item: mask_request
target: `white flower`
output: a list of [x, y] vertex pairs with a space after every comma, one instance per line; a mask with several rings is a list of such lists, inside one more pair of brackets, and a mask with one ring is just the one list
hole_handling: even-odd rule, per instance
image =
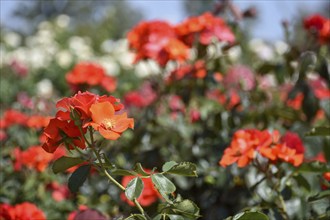
[[69, 26], [70, 22], [70, 17], [64, 14], [60, 15], [56, 18], [56, 22], [55, 20], [57, 26], [61, 28], [67, 28]]
[[285, 54], [289, 49], [289, 45], [282, 41], [276, 41], [274, 47], [275, 45], [275, 49], [276, 53], [280, 54], [278, 55], [282, 55]]
[[233, 47], [232, 47], [227, 51], [229, 58], [232, 62], [236, 61], [241, 57], [242, 51], [240, 46], [235, 46]]
[[158, 74], [160, 72], [160, 68], [156, 62], [149, 60], [147, 61], [140, 61], [136, 66], [135, 72], [139, 78], [140, 77], [143, 78], [150, 75]]
[[48, 79], [45, 79], [41, 80], [41, 81], [37, 83], [36, 88], [37, 86], [37, 93], [40, 97], [47, 98], [47, 99], [52, 97], [53, 93], [53, 86], [52, 82]]
[[68, 67], [72, 62], [73, 58], [70, 52], [66, 50], [63, 50], [59, 52], [56, 55], [56, 60], [59, 65], [64, 68]]
[[268, 61], [272, 60], [274, 57], [274, 53], [273, 49], [262, 40], [260, 39], [254, 39], [249, 42], [249, 47], [259, 58], [263, 60]]
[[105, 68], [106, 72], [107, 75], [111, 76], [115, 76], [119, 74], [120, 68], [119, 66], [112, 57], [102, 57], [99, 61], [100, 65], [101, 65]]
[[19, 46], [20, 45], [22, 40], [21, 37], [21, 36], [16, 33], [12, 32], [7, 32], [6, 34], [5, 32], [3, 39], [6, 44], [10, 46], [15, 48]]

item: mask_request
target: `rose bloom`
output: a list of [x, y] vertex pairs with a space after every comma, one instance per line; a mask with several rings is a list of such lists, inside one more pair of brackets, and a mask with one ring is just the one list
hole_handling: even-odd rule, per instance
[[15, 124], [22, 125], [26, 125], [26, 122], [28, 118], [28, 116], [23, 113], [16, 110], [10, 109], [5, 111], [2, 118], [0, 118], [0, 129], [5, 129], [13, 125], [17, 125]]
[[94, 86], [100, 85], [102, 87], [109, 92], [113, 92], [116, 88], [117, 82], [115, 78], [106, 75], [106, 72], [103, 67], [95, 63], [81, 62], [76, 65], [72, 71], [66, 74], [66, 79], [69, 84], [73, 86], [85, 85]]
[[43, 150], [41, 146], [30, 146], [26, 151], [22, 151], [18, 148], [15, 148], [13, 153], [15, 158], [14, 169], [15, 171], [19, 171], [23, 165], [29, 168], [29, 169], [33, 169], [39, 172], [43, 172], [48, 166], [49, 164], [53, 159], [53, 155], [48, 153]]
[[157, 94], [156, 93], [152, 88], [151, 84], [147, 82], [143, 83], [140, 89], [136, 91], [133, 91], [126, 93], [124, 98], [126, 106], [130, 106], [129, 107], [133, 106], [138, 108], [142, 108], [148, 106], [157, 98]]
[[284, 134], [285, 135], [281, 137], [280, 141], [281, 143], [285, 143], [286, 146], [290, 148], [295, 149], [298, 154], [303, 154], [305, 152], [305, 148], [298, 134], [297, 134], [293, 132], [288, 131]]
[[46, 217], [44, 213], [33, 204], [28, 202], [23, 202], [25, 203], [17, 204], [13, 206], [6, 204], [0, 204], [0, 219], [3, 220], [46, 220]]
[[136, 51], [135, 62], [145, 59], [152, 59], [158, 62], [161, 66], [165, 66], [169, 60], [174, 60], [182, 62], [188, 59], [189, 53], [189, 48], [182, 42], [178, 40], [174, 29], [169, 23], [162, 21], [150, 21], [148, 22], [141, 22], [130, 31], [127, 36], [130, 48]]
[[236, 40], [234, 35], [223, 19], [214, 16], [210, 13], [207, 12], [199, 16], [189, 18], [179, 24], [175, 28], [176, 32], [180, 39], [187, 45], [191, 47], [196, 40], [196, 36], [199, 36], [198, 40], [201, 44], [206, 45], [210, 44], [214, 38], [221, 41], [232, 43]]
[[[140, 196], [137, 200], [141, 205], [142, 206], [149, 206], [158, 200], [159, 197], [160, 199], [160, 195], [158, 192], [155, 188], [152, 182], [151, 178], [142, 178], [143, 184], [144, 182], [144, 187], [142, 192]], [[129, 182], [136, 177], [134, 176], [124, 176], [122, 180], [122, 184], [125, 188]], [[135, 204], [125, 196], [125, 193], [121, 193], [121, 199], [127, 203], [132, 206], [135, 206]], [[146, 169], [147, 170], [144, 171], [149, 172], [151, 171]]]

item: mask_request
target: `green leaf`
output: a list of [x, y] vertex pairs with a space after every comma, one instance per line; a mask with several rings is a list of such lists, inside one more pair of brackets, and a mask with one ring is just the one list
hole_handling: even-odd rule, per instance
[[329, 172], [330, 170], [326, 163], [324, 163], [317, 161], [312, 161], [314, 162], [304, 163], [296, 169], [298, 170], [296, 171], [303, 172], [315, 172], [320, 173]]
[[323, 191], [312, 196], [308, 198], [309, 203], [310, 202], [319, 200], [325, 198], [330, 197], [330, 191], [329, 189], [324, 191]]
[[186, 199], [181, 202], [177, 203], [174, 204], [174, 206], [173, 211], [182, 215], [189, 218], [195, 219], [201, 216], [199, 214], [200, 211], [197, 205], [195, 204], [191, 201], [187, 199]]
[[330, 118], [330, 100], [323, 100], [321, 101], [320, 102], [320, 107], [324, 110], [325, 114], [329, 120]]
[[132, 201], [133, 200], [138, 198], [141, 194], [143, 190], [144, 186], [144, 184], [140, 177], [137, 177], [133, 179], [127, 184], [125, 191], [125, 194], [128, 199]]
[[316, 128], [313, 128], [308, 132], [304, 135], [309, 136], [330, 136], [330, 127], [314, 127]]
[[170, 220], [185, 220], [183, 216], [179, 215], [170, 214], [166, 215], [168, 216]]
[[130, 170], [118, 169], [112, 169], [114, 170], [110, 170], [111, 174], [115, 175], [124, 176], [138, 176], [138, 173], [135, 172]]
[[161, 215], [163, 214], [157, 214], [156, 216], [151, 219], [154, 220], [161, 220], [163, 216]]
[[142, 163], [137, 163], [134, 168], [135, 173], [136, 172], [142, 176], [144, 176], [145, 177], [151, 175], [145, 171], [144, 170], [141, 164]]
[[298, 184], [299, 185], [303, 187], [309, 192], [310, 192], [311, 188], [310, 184], [308, 182], [302, 175], [298, 174], [296, 175], [293, 176], [293, 177], [296, 181]]
[[91, 168], [91, 166], [89, 165], [84, 165], [82, 166], [81, 166], [73, 172], [69, 179], [68, 184], [68, 186], [71, 192], [75, 193], [76, 192], [79, 190], [80, 186], [82, 186], [85, 181], [86, 180]]
[[269, 218], [264, 214], [260, 212], [259, 212], [245, 211], [247, 212], [240, 213], [236, 215], [231, 219], [233, 220], [269, 220]]
[[170, 162], [166, 162], [162, 167], [162, 171], [165, 172], [167, 172], [168, 171], [176, 165], [179, 164], [174, 161], [168, 161]]
[[175, 185], [167, 178], [162, 174], [156, 173], [158, 174], [152, 174], [151, 177], [152, 181], [154, 185], [158, 190], [161, 193], [173, 193], [176, 189]]
[[190, 176], [197, 177], [196, 166], [196, 165], [190, 162], [182, 162], [178, 164], [171, 167], [170, 169], [166, 171], [166, 173], [179, 175], [186, 176]]
[[82, 163], [84, 162], [84, 160], [80, 158], [76, 158], [63, 156], [64, 157], [62, 157], [55, 161], [52, 167], [52, 169], [55, 174], [67, 170], [67, 169]]

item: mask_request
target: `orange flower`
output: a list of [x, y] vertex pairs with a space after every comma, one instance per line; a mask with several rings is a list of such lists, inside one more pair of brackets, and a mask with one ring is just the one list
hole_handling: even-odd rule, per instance
[[12, 206], [8, 204], [5, 204], [1, 203], [0, 206], [0, 219], [3, 220], [46, 220], [46, 218], [45, 214], [41, 210], [37, 208], [37, 206], [31, 203], [27, 202], [23, 202], [23, 203]]
[[22, 125], [26, 125], [26, 122], [28, 118], [28, 116], [23, 113], [16, 110], [10, 109], [6, 111], [5, 112], [2, 118], [0, 118], [0, 129], [5, 129], [13, 125], [17, 125], [15, 124]]
[[195, 41], [197, 36], [199, 36], [198, 40], [202, 45], [207, 45], [211, 43], [213, 38], [217, 39], [219, 41], [224, 41], [232, 44], [236, 40], [234, 35], [223, 19], [214, 16], [210, 13], [205, 13], [201, 15], [196, 17], [191, 17], [187, 19], [175, 27], [176, 28], [176, 32], [180, 39], [186, 44], [191, 47]]
[[205, 65], [205, 62], [201, 60], [199, 60], [194, 63], [195, 64], [189, 64], [183, 65], [171, 72], [171, 73], [168, 80], [169, 82], [173, 82], [177, 80], [183, 79], [185, 77], [201, 78], [205, 78], [205, 77], [207, 73]]
[[304, 156], [303, 152], [299, 152], [303, 149], [300, 149], [301, 146], [296, 146], [297, 143], [302, 144], [303, 143], [298, 143], [296, 139], [295, 138], [294, 142], [290, 142], [288, 136], [283, 136], [285, 137], [281, 139], [281, 142], [279, 142], [280, 138], [279, 136], [279, 132], [275, 130], [272, 135], [273, 139], [272, 143], [261, 146], [258, 150], [262, 156], [266, 157], [267, 158], [273, 162], [280, 160], [293, 164], [294, 166], [298, 166], [303, 162]]
[[99, 65], [94, 63], [82, 62], [83, 63], [78, 63], [71, 72], [67, 73], [66, 78], [67, 82], [71, 85], [73, 86], [86, 85], [95, 86], [99, 85], [101, 86], [109, 92], [115, 91], [116, 87], [116, 82], [115, 78], [106, 75], [106, 72], [103, 67]]
[[45, 116], [33, 115], [35, 116], [30, 116], [28, 120], [27, 121], [27, 126], [31, 128], [42, 128], [47, 126], [48, 125], [51, 118], [52, 117]]
[[236, 132], [235, 133], [232, 141], [230, 145], [224, 152], [224, 154], [222, 158], [219, 162], [221, 166], [225, 167], [232, 164], [236, 162], [238, 163], [238, 167], [244, 167], [250, 163], [253, 159], [254, 158], [256, 153], [255, 152], [256, 147], [260, 144], [260, 139], [259, 141], [258, 136], [261, 132], [257, 130], [253, 129], [249, 129], [251, 130], [240, 130]]
[[131, 118], [127, 118], [127, 114], [125, 113], [119, 114], [115, 114], [115, 110], [112, 104], [108, 102], [103, 102], [101, 103], [97, 103], [92, 105], [90, 109], [92, 120], [92, 122], [87, 123], [85, 126], [91, 125], [95, 130], [99, 131], [102, 136], [107, 139], [114, 140], [118, 139], [120, 137], [121, 133], [128, 129], [129, 128], [133, 128], [134, 126], [134, 120]]

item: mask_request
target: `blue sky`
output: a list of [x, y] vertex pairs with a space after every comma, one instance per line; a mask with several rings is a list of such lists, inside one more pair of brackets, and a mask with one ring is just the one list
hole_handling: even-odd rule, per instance
[[[329, 1], [327, 0], [273, 0], [234, 0], [235, 3], [243, 10], [252, 5], [256, 7], [259, 13], [259, 20], [253, 27], [253, 33], [255, 37], [270, 40], [277, 40], [282, 39], [283, 35], [281, 23], [284, 19], [289, 20], [299, 13], [301, 9], [310, 11], [312, 13], [320, 9], [322, 3]], [[182, 1], [178, 0], [129, 0], [131, 5], [143, 11], [147, 20], [156, 19], [164, 19], [169, 21], [172, 23], [176, 23], [184, 19], [184, 12]], [[12, 24], [16, 22], [10, 15], [13, 9], [21, 2], [17, 0], [0, 0], [1, 7], [0, 8], [0, 13], [1, 23], [6, 24]]]

